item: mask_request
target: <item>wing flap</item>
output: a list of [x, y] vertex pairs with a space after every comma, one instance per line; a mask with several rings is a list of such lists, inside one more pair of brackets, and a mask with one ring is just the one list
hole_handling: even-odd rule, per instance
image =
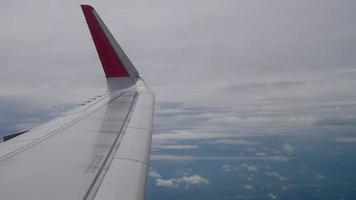
[[119, 200], [143, 200], [144, 198], [145, 185], [147, 170], [147, 166], [135, 161], [119, 159], [114, 159], [108, 172], [95, 198], [99, 200], [103, 199], [112, 200], [112, 199]]

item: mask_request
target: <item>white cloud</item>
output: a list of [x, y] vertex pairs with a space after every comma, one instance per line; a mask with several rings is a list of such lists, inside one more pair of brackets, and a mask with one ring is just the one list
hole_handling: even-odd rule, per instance
[[249, 165], [246, 163], [242, 163], [239, 167], [239, 169], [247, 169]]
[[278, 198], [277, 197], [275, 194], [271, 193], [269, 193], [268, 196], [272, 199], [274, 200]]
[[174, 179], [170, 179], [164, 180], [160, 178], [157, 178], [156, 180], [156, 184], [157, 186], [166, 187], [176, 187], [177, 185], [177, 184]]
[[152, 145], [152, 148], [161, 149], [172, 149], [176, 150], [183, 149], [197, 149], [198, 147], [198, 145], [172, 145], [168, 144], [166, 145]]
[[257, 172], [257, 167], [255, 166], [248, 166], [247, 169], [248, 172], [252, 173]]
[[231, 172], [232, 168], [231, 170], [231, 165], [229, 164], [227, 165], [222, 165], [222, 168], [224, 172], [229, 172], [227, 173]]
[[179, 177], [181, 178], [164, 179], [158, 178], [156, 180], [156, 184], [157, 186], [166, 187], [177, 187], [180, 185], [187, 187], [194, 186], [209, 184], [209, 183], [208, 179], [204, 178], [197, 174], [195, 175]]
[[242, 163], [242, 164], [238, 166], [240, 167], [235, 168], [238, 170], [242, 172], [254, 173], [258, 171], [257, 167], [253, 165], [250, 165], [246, 163]]
[[276, 178], [281, 181], [286, 181], [288, 178], [281, 175], [277, 172], [275, 171], [271, 171], [273, 172], [266, 172], [265, 174], [268, 176]]
[[258, 152], [257, 151], [256, 156], [265, 156], [268, 155], [264, 152]]
[[242, 172], [254, 173], [258, 171], [258, 170], [257, 166], [246, 164], [248, 163], [243, 163], [237, 167], [234, 168], [234, 167], [229, 164], [227, 165], [222, 165], [222, 168], [224, 172], [228, 172], [228, 173], [233, 171], [234, 170]]
[[319, 179], [321, 179], [325, 178], [325, 176], [321, 174], [316, 174], [315, 177]]
[[244, 185], [244, 188], [248, 190], [254, 189], [253, 188], [253, 186], [251, 185]]
[[161, 175], [158, 173], [152, 170], [150, 170], [148, 174], [149, 177], [156, 178], [161, 178]]
[[288, 155], [292, 155], [295, 151], [296, 148], [288, 143], [284, 143], [282, 147], [282, 151]]
[[148, 174], [148, 176], [155, 179], [155, 182], [157, 186], [164, 187], [177, 187], [180, 185], [187, 187], [201, 185], [205, 184], [209, 184], [209, 183], [208, 179], [204, 178], [201, 176], [197, 174], [193, 175], [189, 175], [189, 172], [193, 172], [191, 168], [186, 168], [187, 172], [180, 173], [184, 175], [183, 176], [176, 178], [167, 179], [163, 179], [161, 175], [157, 172], [152, 169], [154, 168], [150, 168], [150, 170]]
[[191, 176], [186, 176], [176, 180], [178, 181], [176, 182], [180, 182], [187, 185], [194, 185], [209, 184], [209, 181], [208, 180], [204, 178], [199, 175], [193, 175]]

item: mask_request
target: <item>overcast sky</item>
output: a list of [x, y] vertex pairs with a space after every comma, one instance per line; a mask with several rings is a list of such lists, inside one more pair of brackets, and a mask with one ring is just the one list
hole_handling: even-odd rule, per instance
[[[356, 118], [356, 55], [356, 1], [300, 0], [296, 1], [274, 0], [269, 1], [211, 0], [186, 0], [176, 1], [154, 0], [150, 1], [85, 1], [93, 5], [143, 77], [156, 93], [157, 109], [155, 133], [179, 133], [183, 137], [198, 134], [232, 134], [268, 133], [272, 134], [297, 133], [319, 130], [324, 126], [354, 125]], [[79, 5], [84, 1], [51, 1], [47, 0], [25, 1], [14, 0], [3, 2], [0, 8], [0, 58], [1, 62], [0, 83], [0, 123], [2, 132], [31, 127], [35, 123], [47, 120], [91, 97], [105, 92], [106, 87], [103, 72]]]

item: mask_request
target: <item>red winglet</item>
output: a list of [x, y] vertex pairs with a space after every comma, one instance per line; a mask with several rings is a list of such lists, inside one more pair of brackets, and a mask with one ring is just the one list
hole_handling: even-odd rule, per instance
[[96, 48], [101, 62], [105, 73], [107, 78], [118, 77], [128, 77], [130, 76], [123, 63], [120, 59], [118, 55], [110, 41], [105, 33], [104, 29], [99, 22], [94, 12], [95, 12], [94, 8], [89, 5], [81, 5], [86, 20]]

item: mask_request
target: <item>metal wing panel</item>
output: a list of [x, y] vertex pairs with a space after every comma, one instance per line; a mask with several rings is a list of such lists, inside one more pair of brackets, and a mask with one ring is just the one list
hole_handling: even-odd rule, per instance
[[138, 85], [138, 96], [135, 107], [127, 127], [117, 151], [115, 154], [109, 169], [105, 176], [95, 197], [96, 200], [107, 199], [126, 200], [130, 199], [135, 200], [144, 199], [144, 195], [146, 179], [147, 174], [150, 148], [151, 140], [152, 126], [154, 110], [154, 94], [145, 86], [143, 82], [139, 80]]
[[[131, 89], [121, 93], [111, 95], [107, 101], [98, 102], [94, 110], [90, 112], [82, 112], [80, 117], [69, 124], [64, 123], [60, 129], [54, 132], [52, 129], [47, 129], [47, 135], [41, 135], [39, 138], [28, 140], [29, 143], [21, 143], [25, 146], [18, 145], [23, 137], [19, 136], [16, 142], [9, 144], [4, 143], [0, 145], [0, 152], [9, 152], [9, 147], [13, 146], [12, 152], [3, 155], [0, 159], [0, 192], [2, 196], [7, 199], [82, 199], [87, 193], [104, 163], [108, 154], [111, 149], [114, 142], [119, 137], [133, 106], [136, 101], [136, 89]], [[36, 138], [36, 131], [32, 131], [31, 135]], [[46, 131], [46, 125], [38, 130]], [[79, 116], [79, 111], [75, 115]], [[60, 124], [58, 121], [54, 124]]]

